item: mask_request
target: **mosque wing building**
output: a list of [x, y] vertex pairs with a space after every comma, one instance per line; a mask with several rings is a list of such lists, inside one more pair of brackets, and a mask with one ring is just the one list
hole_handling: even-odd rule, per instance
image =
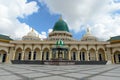
[[102, 41], [98, 40], [95, 36], [93, 36], [88, 27], [85, 34], [84, 35], [81, 40], [77, 40], [73, 38], [72, 34], [70, 33], [69, 28], [66, 22], [61, 18], [55, 23], [55, 24], [53, 27], [53, 31], [50, 33], [49, 34], [47, 38], [42, 40], [41, 39], [35, 32], [33, 28], [29, 33], [24, 36], [23, 36], [21, 40], [14, 40], [9, 37], [10, 36], [2, 35], [1, 33], [0, 38], [0, 63], [28, 63], [26, 62], [36, 63], [37, 61], [41, 63], [44, 62], [47, 64], [49, 64], [49, 62], [54, 61], [60, 62], [62, 61], [67, 63], [74, 62], [76, 64], [92, 62], [107, 62], [107, 64], [115, 64], [120, 63], [120, 36], [116, 36], [112, 37], [107, 41]]

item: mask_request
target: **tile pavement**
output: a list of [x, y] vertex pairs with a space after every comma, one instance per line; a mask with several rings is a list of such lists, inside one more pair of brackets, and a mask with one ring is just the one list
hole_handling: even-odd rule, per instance
[[5, 64], [0, 64], [0, 80], [107, 80], [105, 79], [112, 80], [120, 80], [120, 65], [118, 64], [114, 65], [116, 64], [110, 65], [62, 65], [58, 66], [54, 65], [21, 65]]

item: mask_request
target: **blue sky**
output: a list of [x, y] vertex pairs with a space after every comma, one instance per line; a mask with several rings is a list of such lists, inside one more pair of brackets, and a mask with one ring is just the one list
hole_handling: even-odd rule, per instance
[[[18, 19], [21, 23], [25, 23], [32, 27], [33, 28], [40, 33], [43, 32], [48, 32], [48, 29], [52, 29], [56, 21], [58, 21], [58, 20], [61, 15], [62, 14], [51, 14], [49, 10], [46, 5], [41, 4], [39, 1], [33, 0], [28, 0], [28, 3], [32, 1], [36, 1], [38, 6], [41, 8], [39, 8], [37, 13], [32, 13], [34, 14], [24, 17], [25, 18], [18, 17]], [[79, 40], [85, 33], [85, 30], [84, 30], [81, 32], [75, 33], [74, 31], [70, 30], [70, 31], [72, 34], [74, 38]], [[48, 37], [48, 34], [47, 35]]]
[[10, 0], [12, 1], [6, 0], [0, 0], [0, 34], [9, 35], [11, 38], [16, 39], [20, 39], [24, 36], [27, 35], [28, 32], [30, 32], [31, 28], [34, 28], [36, 33], [42, 38], [46, 38], [48, 35], [48, 30], [52, 29], [55, 23], [59, 18], [61, 14], [63, 18], [66, 23], [68, 24], [70, 32], [71, 32], [74, 38], [80, 40], [81, 38], [85, 33], [87, 28], [89, 28], [91, 32], [91, 34], [101, 40], [107, 40], [111, 37], [120, 35], [120, 0], [73, 0], [75, 1], [71, 0]]

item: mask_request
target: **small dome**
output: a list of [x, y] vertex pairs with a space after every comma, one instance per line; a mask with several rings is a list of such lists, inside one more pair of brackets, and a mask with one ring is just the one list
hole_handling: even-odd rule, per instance
[[54, 26], [53, 31], [65, 31], [69, 32], [69, 29], [66, 23], [62, 18], [61, 16], [60, 19], [56, 22]]
[[39, 35], [38, 37], [36, 33], [35, 33], [33, 29], [25, 36], [23, 36], [22, 40], [40, 40]]
[[91, 34], [89, 29], [87, 27], [87, 32], [83, 37], [81, 40], [82, 41], [97, 41], [97, 38], [95, 37]]
[[33, 29], [26, 35], [29, 36], [36, 37], [36, 34]]

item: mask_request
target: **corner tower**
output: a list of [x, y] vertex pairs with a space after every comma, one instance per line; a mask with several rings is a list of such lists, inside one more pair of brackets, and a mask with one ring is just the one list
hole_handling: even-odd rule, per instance
[[67, 23], [63, 20], [61, 16], [60, 16], [59, 20], [56, 22], [53, 28], [53, 30], [49, 35], [48, 40], [52, 40], [52, 41], [56, 40], [60, 40], [60, 39], [65, 41], [69, 41], [74, 40], [72, 37], [72, 35], [69, 31], [69, 29]]

